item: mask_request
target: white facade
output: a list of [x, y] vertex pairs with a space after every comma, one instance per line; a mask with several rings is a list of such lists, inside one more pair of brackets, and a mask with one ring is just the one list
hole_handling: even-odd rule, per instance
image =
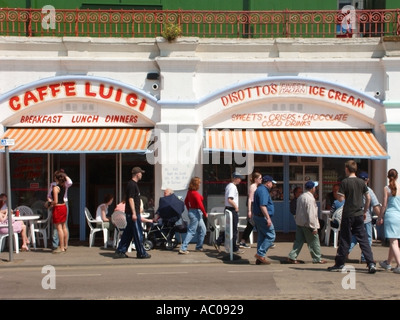
[[[80, 126], [85, 127], [108, 126], [106, 116], [125, 112], [135, 116], [135, 122], [113, 123], [116, 127], [154, 127], [161, 138], [156, 147], [162, 151], [160, 157], [155, 159], [155, 200], [162, 196], [162, 189], [171, 183], [178, 194], [185, 194], [188, 181], [194, 175], [201, 176], [204, 128], [279, 129], [371, 129], [379, 142], [386, 150], [391, 159], [372, 161], [372, 186], [381, 200], [387, 170], [392, 167], [399, 169], [400, 153], [397, 142], [400, 137], [400, 42], [388, 42], [378, 38], [312, 39], [215, 39], [181, 38], [170, 44], [163, 39], [50, 38], [1, 37], [0, 42], [0, 134], [10, 127], [47, 127]], [[81, 105], [91, 105], [97, 116], [96, 121], [80, 121], [76, 116], [86, 114]], [[54, 117], [45, 122], [31, 122], [42, 115]], [[0, 190], [5, 190], [6, 178], [1, 169]], [[168, 180], [169, 173], [177, 171], [181, 178]], [[146, 79], [149, 73], [159, 73], [159, 79]], [[135, 104], [130, 103], [129, 94], [135, 95]], [[4, 168], [5, 159], [0, 157], [0, 166]], [[145, 108], [140, 107], [143, 100], [147, 102]]]

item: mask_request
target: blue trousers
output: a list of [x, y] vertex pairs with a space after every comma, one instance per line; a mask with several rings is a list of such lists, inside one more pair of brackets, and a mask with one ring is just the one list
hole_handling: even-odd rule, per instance
[[143, 257], [147, 255], [147, 253], [144, 248], [143, 243], [143, 232], [141, 222], [141, 218], [140, 214], [137, 214], [137, 218], [136, 222], [132, 221], [132, 215], [126, 215], [127, 224], [125, 229], [122, 235], [120, 242], [118, 246], [117, 251], [124, 253], [126, 253], [133, 239], [136, 249], [136, 254], [138, 258]]
[[203, 248], [203, 244], [206, 233], [206, 227], [203, 220], [203, 214], [201, 210], [199, 209], [190, 209], [188, 213], [188, 214], [190, 221], [185, 239], [182, 244], [181, 249], [182, 251], [186, 251], [188, 246], [188, 245], [196, 233], [198, 233], [197, 243], [196, 245], [196, 249], [200, 249]]
[[262, 257], [266, 257], [265, 256], [268, 250], [273, 244], [275, 240], [276, 236], [276, 235], [273, 223], [270, 227], [267, 226], [267, 222], [265, 218], [266, 217], [262, 217], [254, 215], [253, 214], [253, 219], [256, 227], [258, 236], [257, 241], [257, 254]]

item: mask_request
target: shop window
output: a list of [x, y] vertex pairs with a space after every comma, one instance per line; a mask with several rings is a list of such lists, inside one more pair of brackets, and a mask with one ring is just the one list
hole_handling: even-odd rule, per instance
[[11, 195], [11, 202], [12, 208], [22, 205], [25, 205], [30, 207], [37, 201], [45, 201], [47, 196], [48, 188], [48, 184], [47, 180], [48, 176], [47, 167], [47, 154], [34, 154], [14, 153], [10, 155], [10, 163]]
[[279, 155], [273, 155], [272, 158], [272, 162], [283, 162], [283, 156]]

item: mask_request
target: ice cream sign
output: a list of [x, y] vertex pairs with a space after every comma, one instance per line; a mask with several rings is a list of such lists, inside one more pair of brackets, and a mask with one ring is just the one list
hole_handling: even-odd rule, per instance
[[213, 106], [219, 105], [217, 115], [210, 107], [206, 123], [207, 127], [224, 128], [290, 128], [294, 129], [307, 128], [371, 128], [371, 121], [365, 121], [369, 118], [373, 119], [376, 114], [376, 107], [365, 94], [358, 94], [353, 90], [347, 90], [343, 87], [310, 81], [301, 81], [292, 80], [288, 81], [272, 81], [235, 89], [219, 97]]
[[354, 108], [361, 109], [365, 108], [365, 101], [362, 99], [346, 92], [337, 89], [319, 85], [314, 85], [298, 82], [283, 82], [281, 83], [271, 83], [263, 85], [258, 85], [230, 92], [228, 94], [221, 97], [221, 103], [224, 108], [228, 108], [247, 101], [279, 96], [307, 96], [320, 99], [338, 103]]

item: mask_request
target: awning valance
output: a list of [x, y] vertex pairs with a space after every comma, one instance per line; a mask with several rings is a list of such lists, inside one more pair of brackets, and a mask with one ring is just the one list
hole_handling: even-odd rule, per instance
[[[9, 152], [40, 153], [95, 153], [100, 152], [119, 153], [146, 152], [147, 148], [152, 132], [152, 128], [54, 128], [10, 128], [4, 134], [2, 138], [15, 139], [15, 145], [9, 147]], [[4, 151], [4, 147], [0, 147], [0, 151]]]
[[205, 133], [205, 151], [232, 152], [247, 152], [263, 154], [274, 154], [294, 156], [344, 157], [378, 159], [385, 159], [389, 158], [388, 154], [376, 139], [372, 132], [367, 130], [255, 130], [237, 129], [233, 130], [227, 129], [220, 130], [214, 129], [208, 129]]

